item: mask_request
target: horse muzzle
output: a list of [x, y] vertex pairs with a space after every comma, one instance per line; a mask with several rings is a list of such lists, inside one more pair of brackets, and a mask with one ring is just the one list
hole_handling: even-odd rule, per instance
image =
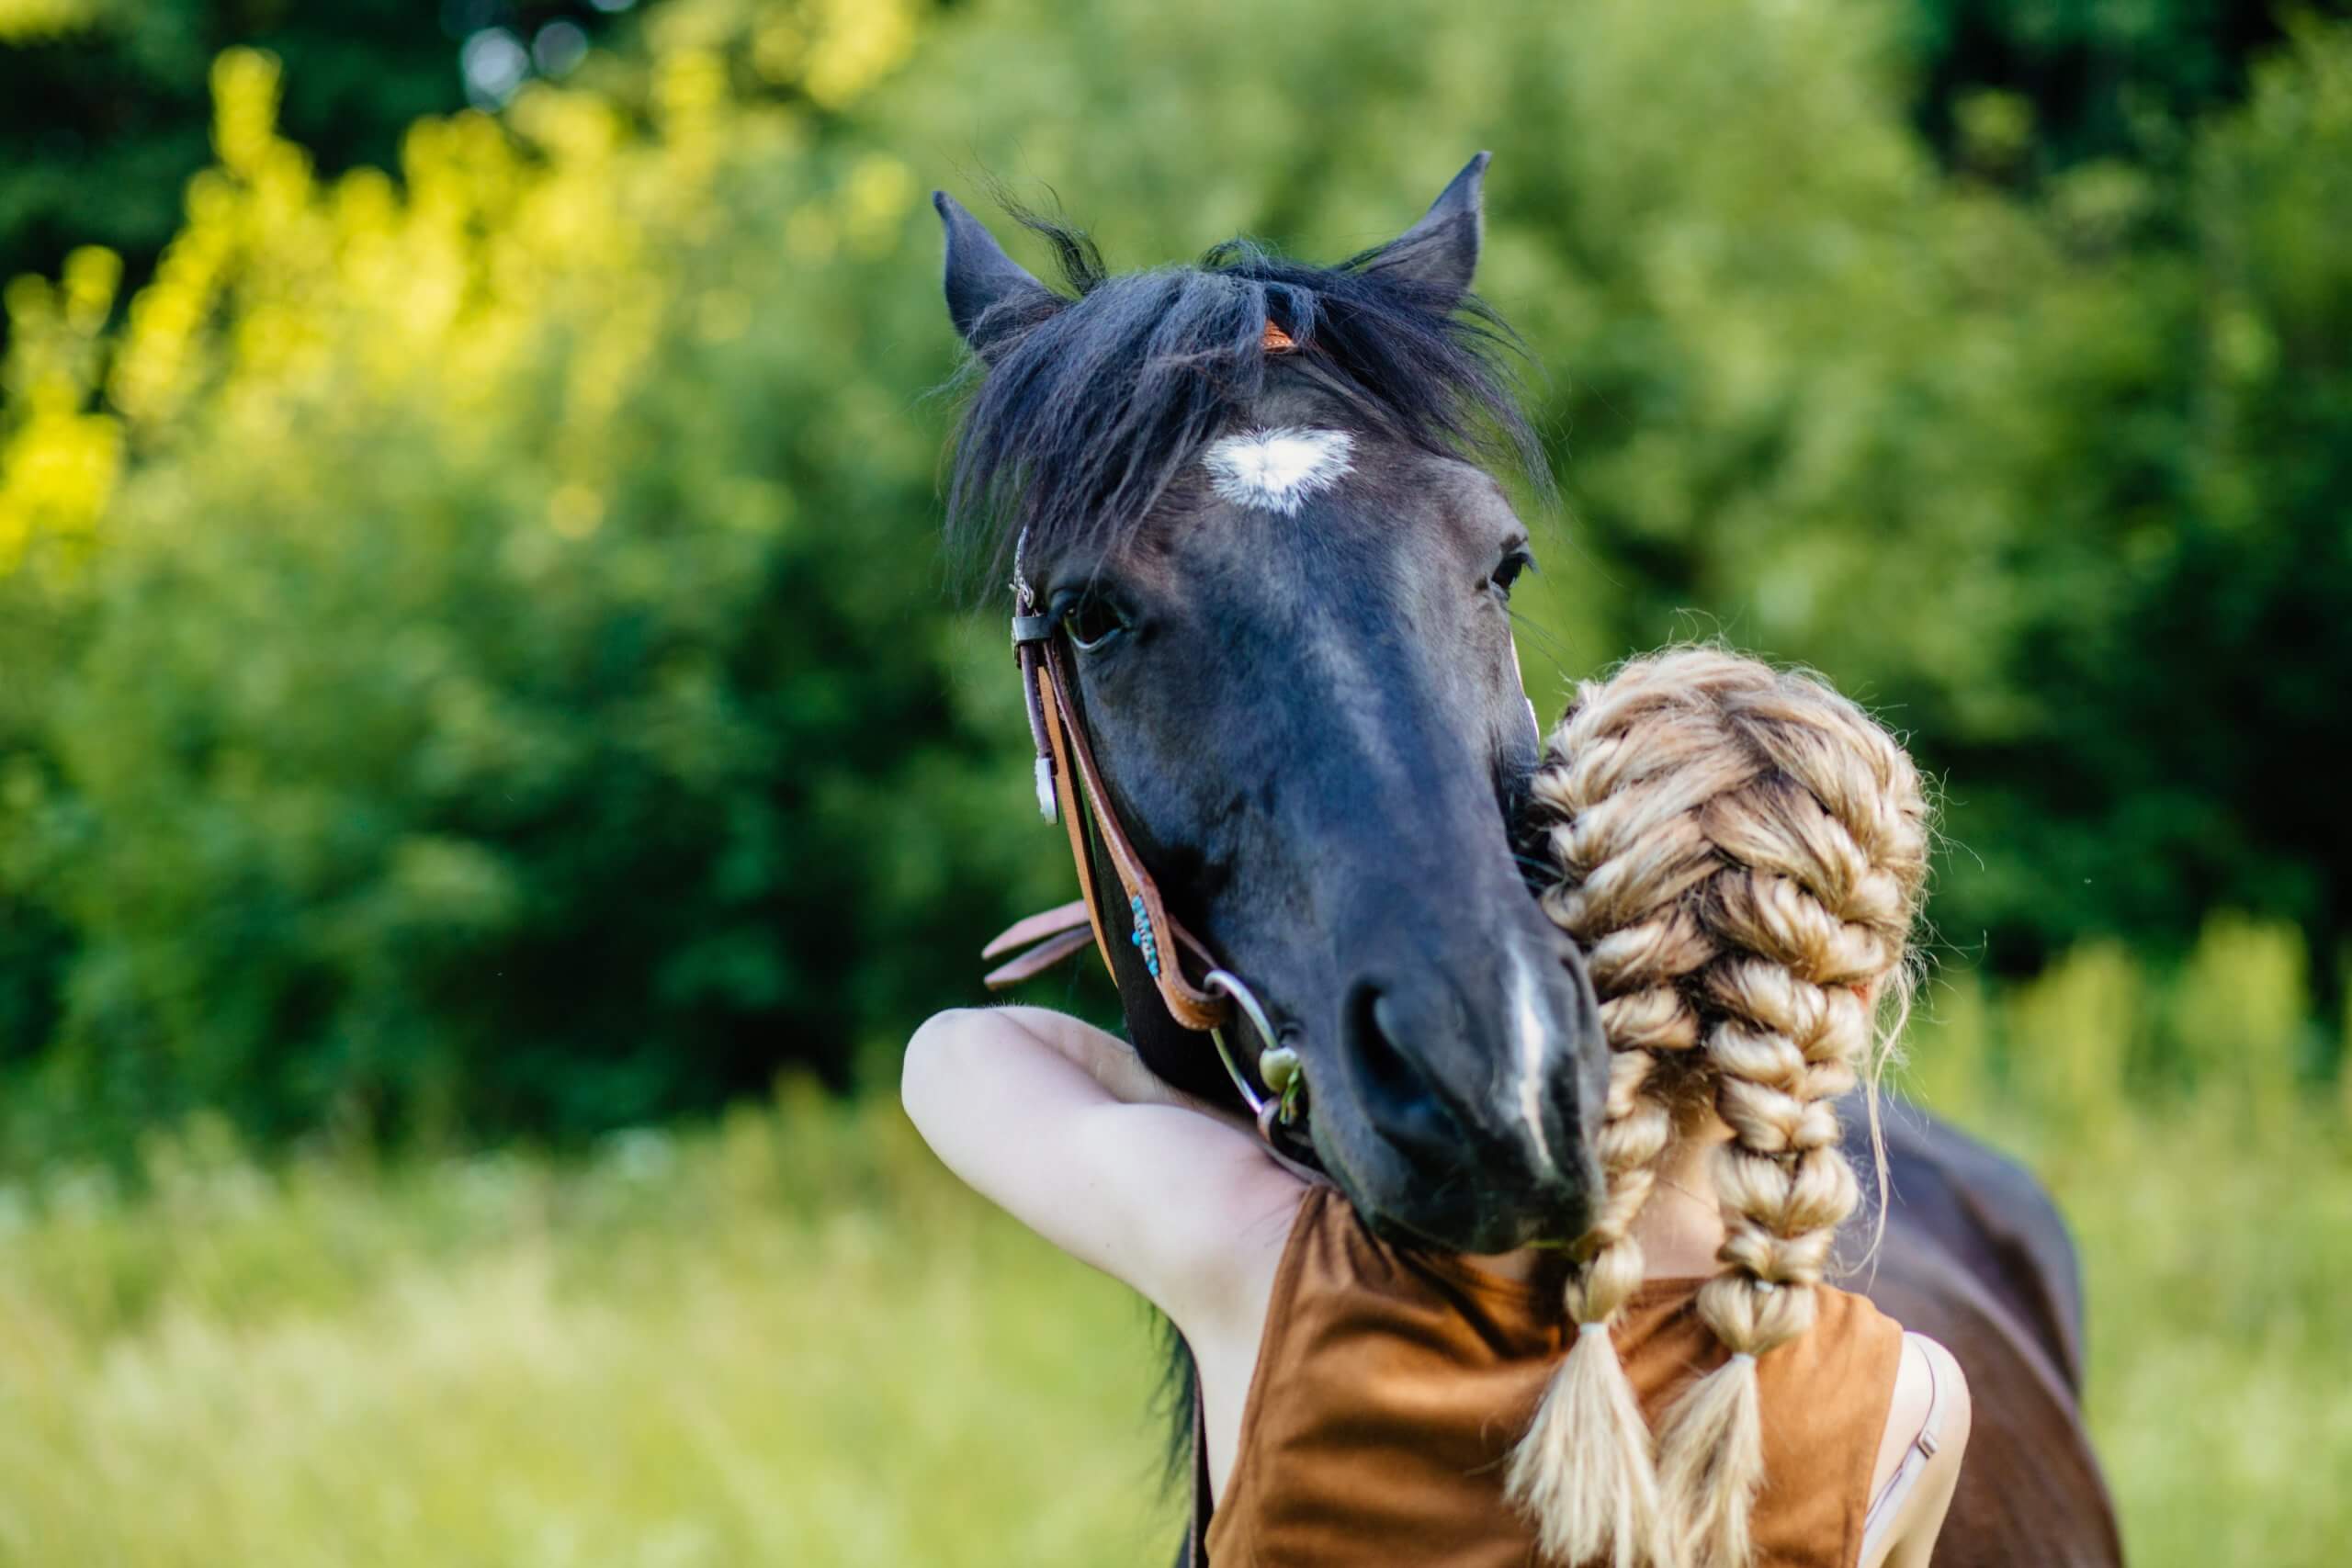
[[1593, 1141], [1605, 1088], [1605, 1055], [1596, 1004], [1577, 962], [1559, 963], [1548, 942], [1536, 955], [1510, 953], [1500, 973], [1474, 987], [1452, 985], [1426, 965], [1359, 978], [1345, 997], [1333, 1069], [1311, 1070], [1315, 1145], [1325, 1166], [1376, 1233], [1459, 1251], [1495, 1252], [1539, 1242], [1568, 1242], [1583, 1233], [1601, 1189]]

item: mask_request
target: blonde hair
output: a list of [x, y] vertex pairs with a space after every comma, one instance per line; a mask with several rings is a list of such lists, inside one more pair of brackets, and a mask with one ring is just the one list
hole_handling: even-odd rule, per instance
[[[1536, 1520], [1543, 1552], [1559, 1562], [1741, 1568], [1750, 1557], [1749, 1514], [1764, 1469], [1756, 1359], [1806, 1331], [1835, 1231], [1858, 1203], [1858, 1182], [1841, 1149], [1836, 1100], [1874, 1073], [1894, 1032], [1873, 1034], [1872, 1003], [1892, 997], [1894, 1028], [1908, 999], [1908, 937], [1927, 872], [1930, 823], [1919, 775], [1906, 753], [1867, 713], [1816, 678], [1704, 647], [1644, 656], [1579, 690], [1532, 783], [1532, 803], [1559, 880], [1542, 896], [1545, 908], [1586, 950], [1611, 1057], [1598, 1155], [1606, 1184], [1565, 1297], [1577, 1334], [1510, 1466], [1509, 1495]], [[1732, 1132], [1711, 1170], [1727, 1234], [1697, 1310], [1731, 1358], [1680, 1393], [1655, 1445], [1608, 1330], [1645, 1272], [1632, 1224], [1654, 1186], [1682, 1107], [1708, 1101]]]

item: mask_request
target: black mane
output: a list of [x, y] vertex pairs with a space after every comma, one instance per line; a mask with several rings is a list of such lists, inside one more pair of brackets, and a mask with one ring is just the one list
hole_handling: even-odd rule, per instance
[[1467, 295], [1451, 309], [1428, 288], [1367, 265], [1377, 249], [1329, 268], [1292, 262], [1239, 239], [1216, 247], [1197, 264], [1110, 276], [1091, 240], [1072, 227], [1015, 209], [1013, 216], [1053, 246], [1070, 299], [1059, 299], [987, 368], [959, 425], [948, 489], [947, 530], [952, 553], [979, 583], [1006, 581], [1015, 543], [1025, 528], [1032, 555], [1051, 555], [1074, 546], [1109, 547], [1132, 528], [1236, 412], [1261, 393], [1269, 369], [1261, 335], [1269, 320], [1295, 340], [1297, 363], [1374, 426], [1430, 449], [1508, 462], [1546, 491], [1550, 470], [1512, 385], [1518, 339], [1492, 309]]

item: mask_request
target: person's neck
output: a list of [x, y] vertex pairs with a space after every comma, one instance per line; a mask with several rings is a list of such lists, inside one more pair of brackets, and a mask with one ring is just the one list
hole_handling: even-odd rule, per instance
[[1709, 1167], [1713, 1153], [1729, 1138], [1729, 1129], [1711, 1114], [1701, 1125], [1681, 1130], [1664, 1156], [1652, 1191], [1631, 1226], [1631, 1235], [1641, 1245], [1646, 1278], [1675, 1279], [1713, 1275], [1718, 1269], [1716, 1256], [1726, 1235]]
[[[1729, 1136], [1728, 1128], [1710, 1112], [1694, 1125], [1681, 1126], [1662, 1158], [1653, 1189], [1630, 1230], [1642, 1247], [1646, 1279], [1680, 1279], [1710, 1276], [1718, 1270], [1716, 1257], [1725, 1235], [1708, 1166], [1713, 1154]], [[1472, 1260], [1492, 1271], [1521, 1280], [1532, 1277], [1545, 1249], [1528, 1247], [1508, 1253], [1477, 1257]]]

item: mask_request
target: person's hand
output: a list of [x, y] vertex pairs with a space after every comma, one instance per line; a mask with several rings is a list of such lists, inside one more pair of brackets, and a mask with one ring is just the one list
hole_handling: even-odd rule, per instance
[[1239, 1106], [1214, 1103], [1170, 1086], [1152, 1073], [1130, 1043], [1067, 1015], [1043, 1009], [1010, 1007], [997, 1010], [998, 1016], [1025, 1031], [1091, 1076], [1110, 1096], [1126, 1104], [1159, 1104], [1207, 1116], [1255, 1134], [1255, 1124]]

